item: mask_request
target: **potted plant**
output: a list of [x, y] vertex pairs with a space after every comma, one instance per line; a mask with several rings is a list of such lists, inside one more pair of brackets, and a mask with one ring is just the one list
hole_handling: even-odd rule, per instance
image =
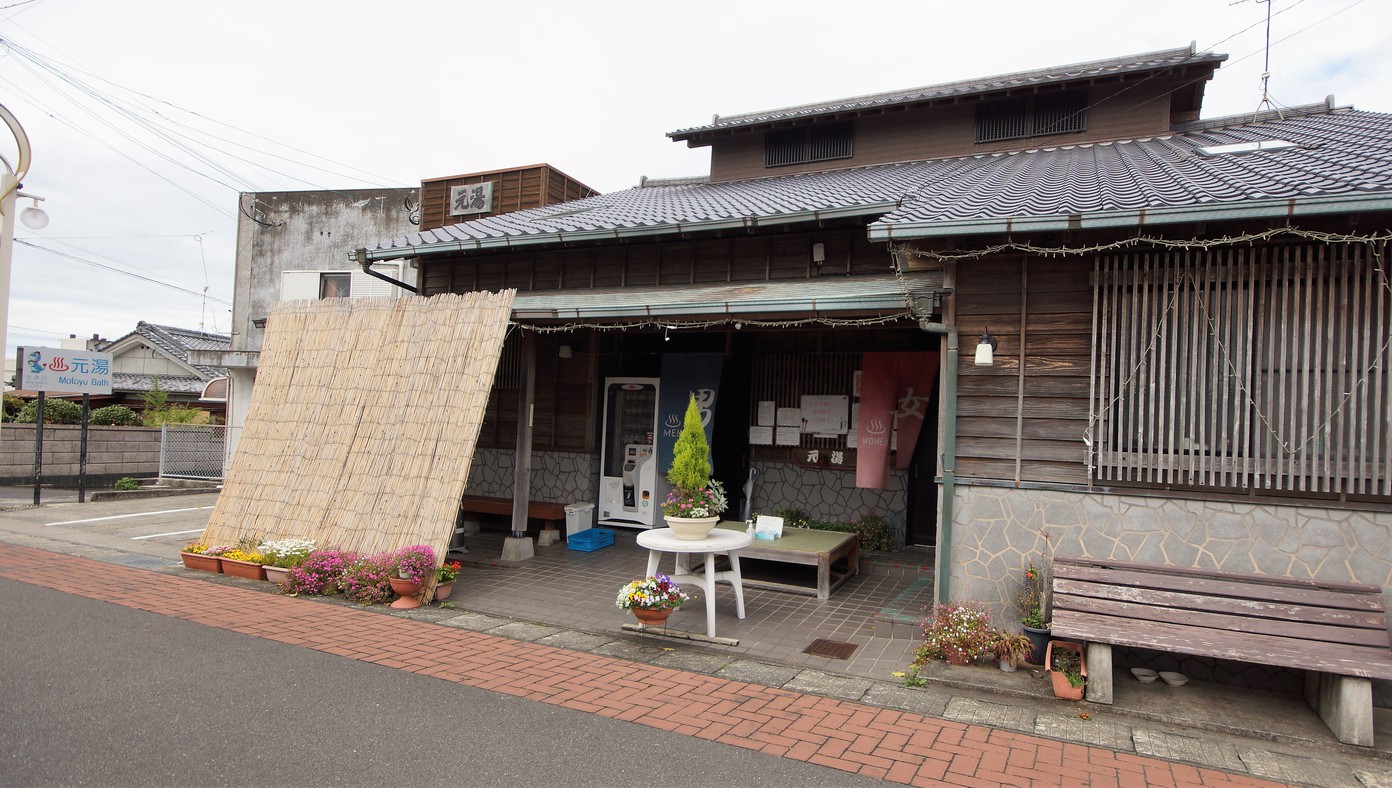
[[452, 587], [460, 572], [461, 566], [460, 561], [446, 562], [436, 570], [435, 601], [444, 601], [449, 597], [452, 591]]
[[974, 601], [962, 601], [938, 604], [932, 608], [922, 627], [924, 642], [916, 651], [913, 665], [920, 668], [928, 662], [943, 658], [951, 664], [963, 665], [991, 651], [994, 641], [994, 631], [990, 625], [990, 614], [982, 603]]
[[267, 579], [273, 583], [282, 584], [286, 581], [290, 570], [305, 563], [316, 548], [314, 540], [296, 539], [281, 539], [283, 540], [264, 541], [258, 546], [258, 551], [267, 561], [264, 567]]
[[1033, 644], [1030, 638], [1023, 633], [1013, 633], [1002, 630], [998, 630], [993, 646], [993, 650], [999, 661], [999, 669], [1004, 672], [1014, 672], [1020, 663], [1025, 661], [1033, 650]]
[[1067, 700], [1079, 700], [1083, 699], [1086, 673], [1086, 664], [1082, 644], [1070, 641], [1052, 640], [1047, 647], [1045, 658], [1045, 669], [1050, 674], [1053, 691], [1056, 697]]
[[310, 595], [332, 595], [340, 592], [342, 581], [348, 568], [358, 560], [359, 556], [354, 552], [335, 549], [320, 549], [315, 551], [301, 564], [291, 569], [281, 589], [282, 593], [293, 595], [303, 594]]
[[436, 557], [433, 549], [425, 545], [415, 545], [402, 548], [393, 554], [396, 570], [390, 577], [391, 588], [400, 597], [390, 605], [397, 609], [409, 609], [420, 606], [420, 600], [414, 598], [428, 580], [435, 575], [436, 565]]
[[265, 558], [261, 553], [241, 547], [237, 547], [222, 553], [220, 557], [224, 574], [251, 580], [265, 580], [266, 576], [263, 567], [266, 562]]
[[666, 476], [672, 488], [662, 506], [663, 515], [675, 538], [686, 540], [703, 540], [719, 521], [719, 515], [727, 506], [726, 494], [720, 482], [710, 478], [709, 447], [694, 394], [689, 400], [682, 429], [675, 444], [673, 462]]
[[209, 546], [199, 543], [192, 543], [181, 549], [181, 558], [186, 568], [217, 573], [222, 573], [221, 562], [218, 554], [210, 552]]
[[664, 623], [671, 613], [690, 597], [669, 577], [660, 573], [640, 580], [634, 580], [621, 588], [615, 604], [622, 609], [631, 611], [643, 626]]
[[1021, 624], [1023, 632], [1031, 641], [1032, 649], [1026, 659], [1030, 664], [1044, 664], [1044, 655], [1051, 633], [1048, 623], [1045, 618], [1046, 601], [1045, 596], [1045, 583], [1040, 572], [1031, 561], [1026, 569], [1022, 586], [1016, 596], [1017, 606], [1021, 614]]

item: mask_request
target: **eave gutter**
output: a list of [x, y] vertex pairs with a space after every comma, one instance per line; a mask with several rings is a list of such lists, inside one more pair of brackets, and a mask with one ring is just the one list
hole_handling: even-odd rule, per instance
[[539, 245], [604, 241], [617, 241], [665, 236], [679, 236], [687, 233], [738, 230], [752, 232], [762, 227], [787, 225], [805, 222], [883, 214], [899, 206], [899, 201], [887, 201], [844, 208], [804, 211], [774, 216], [755, 216], [709, 221], [628, 228], [609, 228], [568, 232], [534, 233], [522, 235], [506, 235], [477, 239], [464, 239], [380, 249], [361, 248], [349, 253], [352, 260], [361, 265], [405, 258], [439, 254], [462, 253], [530, 247]]
[[1385, 211], [1392, 211], [1392, 196], [1381, 194], [1283, 198], [1236, 203], [1182, 206], [1032, 217], [1014, 217], [974, 220], [871, 223], [866, 236], [874, 242], [968, 235], [1050, 232], [1108, 229], [1155, 225], [1249, 219], [1287, 218], [1296, 216]]
[[373, 261], [360, 257], [359, 253], [365, 250], [360, 249], [349, 252], [349, 259], [360, 265], [363, 272], [368, 275], [381, 280], [412, 293], [419, 293], [418, 289], [414, 286], [399, 280], [394, 279], [386, 275], [371, 269]]

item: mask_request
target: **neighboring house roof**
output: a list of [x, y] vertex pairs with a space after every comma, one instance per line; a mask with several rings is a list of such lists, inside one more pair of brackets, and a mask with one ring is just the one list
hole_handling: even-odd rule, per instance
[[979, 94], [1037, 87], [1198, 64], [1219, 64], [1227, 59], [1227, 55], [1197, 51], [1191, 46], [987, 77], [771, 110], [716, 118], [711, 124], [670, 132], [667, 136], [678, 141], [705, 136], [715, 131], [842, 114]]
[[[954, 167], [947, 161], [903, 206], [870, 225], [871, 240], [985, 233], [1047, 231], [1392, 209], [1392, 115], [1313, 105], [1257, 118], [1228, 118], [1185, 124], [1183, 133], [1126, 141], [1074, 145], [973, 157]], [[1284, 141], [1295, 145], [1259, 151], [1206, 155], [1205, 148], [1260, 141]]]
[[[1331, 108], [1320, 104], [1254, 117], [1217, 119], [1186, 124], [1181, 132], [1143, 139], [1064, 146], [724, 182], [633, 189], [468, 222], [379, 243], [355, 254], [373, 260], [576, 241], [676, 235], [696, 231], [747, 228], [846, 216], [883, 217], [869, 227], [873, 240], [920, 236], [1118, 226], [1392, 208], [1392, 115]], [[1276, 138], [1296, 143], [1295, 147], [1258, 153], [1203, 156], [1200, 147]]]
[[172, 393], [202, 393], [205, 382], [228, 374], [226, 368], [189, 363], [189, 350], [227, 350], [230, 346], [230, 336], [150, 323], [140, 320], [135, 330], [121, 337], [105, 343], [97, 349], [119, 355], [127, 348], [140, 342], [151, 347], [188, 368], [189, 375], [154, 375], [120, 372], [112, 372], [113, 389], [125, 391], [147, 391], [151, 389], [157, 376], [160, 387]]

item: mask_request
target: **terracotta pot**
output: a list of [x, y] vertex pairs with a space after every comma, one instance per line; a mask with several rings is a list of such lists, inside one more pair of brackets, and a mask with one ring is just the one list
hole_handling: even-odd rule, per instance
[[181, 552], [181, 556], [183, 563], [186, 568], [217, 573], [222, 573], [221, 561], [218, 557], [192, 553]]
[[414, 597], [420, 591], [421, 585], [411, 580], [394, 577], [390, 579], [392, 590], [399, 595], [398, 599], [392, 602], [390, 606], [395, 609], [412, 609], [420, 606], [421, 602]]
[[288, 578], [289, 568], [277, 567], [268, 565], [263, 567], [267, 581], [277, 584], [283, 584]]
[[437, 602], [447, 600], [451, 593], [454, 581], [449, 581], [451, 582], [437, 584], [435, 591], [435, 599]]
[[[1086, 678], [1087, 672], [1084, 649], [1081, 644], [1069, 641], [1053, 640], [1048, 645], [1045, 655], [1045, 670], [1049, 673], [1054, 694], [1061, 699], [1077, 701], [1082, 699], [1085, 691]], [[1053, 664], [1055, 651], [1069, 651], [1074, 652], [1078, 655], [1079, 665], [1079, 672], [1084, 678], [1084, 682], [1076, 687], [1072, 686], [1065, 675], [1060, 671], [1054, 669]]]
[[650, 626], [663, 625], [674, 610], [669, 608], [659, 609], [636, 608], [629, 608], [641, 624], [645, 626]]
[[971, 659], [965, 652], [955, 648], [950, 648], [946, 650], [945, 658], [949, 665], [963, 666], [970, 664]]
[[719, 522], [719, 517], [695, 518], [687, 518], [671, 516], [663, 516], [674, 537], [680, 540], [695, 541], [705, 539], [709, 533]]
[[250, 562], [224, 558], [220, 559], [222, 566], [223, 573], [232, 576], [247, 579], [264, 581], [266, 576], [262, 565]]

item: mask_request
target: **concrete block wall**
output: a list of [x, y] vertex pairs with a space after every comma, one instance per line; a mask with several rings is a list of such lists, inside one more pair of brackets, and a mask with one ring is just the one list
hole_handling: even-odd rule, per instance
[[[539, 452], [532, 457], [531, 499], [565, 504], [574, 503], [596, 503], [598, 499], [599, 456], [581, 453]], [[476, 453], [466, 488], [467, 494], [498, 497], [512, 497], [516, 452], [502, 449], [479, 449]]]
[[840, 521], [849, 521], [865, 514], [876, 514], [884, 518], [900, 546], [905, 540], [907, 475], [902, 471], [891, 471], [890, 485], [886, 490], [856, 489], [854, 472], [808, 468], [789, 463], [756, 462], [753, 467], [757, 470], [753, 498], [753, 512], [772, 515], [778, 509], [797, 508], [810, 518]]
[[[89, 486], [108, 484], [122, 477], [153, 477], [158, 475], [161, 437], [159, 428], [89, 426], [86, 473]], [[42, 482], [61, 486], [75, 486], [78, 475], [81, 427], [76, 425], [45, 425], [43, 435]], [[0, 428], [0, 485], [24, 485], [33, 483], [35, 425], [6, 422]]]

